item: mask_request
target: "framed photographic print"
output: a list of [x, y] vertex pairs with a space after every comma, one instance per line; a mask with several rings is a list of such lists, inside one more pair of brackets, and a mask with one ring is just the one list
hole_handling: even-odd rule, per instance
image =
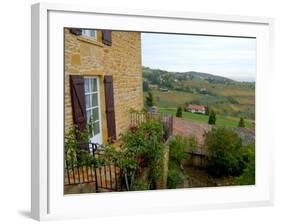
[[272, 38], [273, 20], [268, 18], [176, 12], [101, 9], [79, 6], [42, 3], [32, 5], [32, 217], [39, 220], [65, 218], [92, 217], [141, 213], [182, 211], [193, 209], [271, 205], [273, 200], [272, 148], [270, 138], [270, 112], [267, 105], [267, 92], [270, 87], [272, 52]]

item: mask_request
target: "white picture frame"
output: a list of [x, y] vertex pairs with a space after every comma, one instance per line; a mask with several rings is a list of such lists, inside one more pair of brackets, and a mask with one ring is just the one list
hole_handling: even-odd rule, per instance
[[[271, 122], [270, 112], [266, 108], [272, 75], [273, 45], [273, 19], [269, 18], [241, 16], [206, 14], [201, 13], [156, 11], [116, 9], [100, 9], [89, 6], [39, 3], [32, 6], [32, 147], [31, 151], [32, 157], [31, 212], [33, 219], [42, 220], [108, 216], [144, 213], [186, 211], [185, 210], [230, 207], [242, 207], [268, 205], [273, 204], [273, 148], [268, 130]], [[63, 112], [63, 27], [77, 27], [90, 28], [94, 26], [103, 29], [163, 32], [231, 36], [252, 36], [257, 38], [257, 66], [256, 101], [256, 186], [242, 186], [154, 191], [144, 192], [127, 192], [104, 194], [88, 194], [69, 196], [63, 196]]]

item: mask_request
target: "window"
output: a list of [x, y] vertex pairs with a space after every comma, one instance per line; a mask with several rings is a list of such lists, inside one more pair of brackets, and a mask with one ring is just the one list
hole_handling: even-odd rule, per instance
[[[99, 91], [98, 78], [92, 78], [86, 77], [84, 80], [86, 109], [87, 121], [87, 123], [89, 123], [93, 124], [92, 129], [93, 134], [92, 132], [93, 137], [97, 137], [100, 133], [100, 120], [101, 120], [100, 116], [99, 97]], [[100, 142], [96, 140], [95, 140], [95, 142]]]
[[92, 29], [83, 29], [82, 31], [82, 35], [88, 37], [92, 39], [97, 40], [97, 31]]

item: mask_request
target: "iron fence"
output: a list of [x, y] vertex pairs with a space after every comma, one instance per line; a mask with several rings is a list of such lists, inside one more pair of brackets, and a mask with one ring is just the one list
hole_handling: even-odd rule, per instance
[[[79, 193], [83, 192], [88, 193], [92, 192], [99, 193], [97, 192], [120, 191], [122, 190], [121, 171], [114, 163], [98, 164], [99, 158], [104, 152], [103, 146], [93, 143], [80, 143], [77, 147], [73, 160], [68, 160], [67, 150], [65, 153], [64, 180], [64, 186], [65, 194], [72, 193]], [[88, 158], [85, 161], [85, 156]]]

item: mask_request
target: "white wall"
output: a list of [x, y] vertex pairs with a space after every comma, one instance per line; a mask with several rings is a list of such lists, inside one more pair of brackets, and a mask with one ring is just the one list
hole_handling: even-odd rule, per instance
[[[0, 126], [0, 148], [1, 152], [0, 163], [0, 215], [1, 223], [29, 223], [34, 221], [29, 218], [30, 198], [30, 4], [37, 1], [9, 0], [1, 2], [0, 13], [0, 33], [0, 84], [1, 121]], [[278, 138], [281, 132], [277, 129], [280, 124], [280, 98], [276, 96], [280, 93], [280, 86], [281, 82], [280, 75], [281, 70], [279, 66], [281, 53], [280, 45], [281, 41], [281, 8], [278, 4], [279, 0], [204, 0], [196, 0], [192, 1], [186, 0], [175, 0], [169, 1], [159, 0], [104, 0], [100, 1], [92, 0], [67, 0], [58, 2], [66, 2], [97, 5], [111, 7], [120, 7], [144, 9], [156, 9], [231, 14], [276, 17], [275, 36], [275, 79], [273, 83], [270, 101], [273, 107], [279, 107], [271, 113], [276, 117], [276, 123], [272, 125], [273, 140]], [[276, 202], [274, 207], [267, 207], [240, 209], [205, 211], [174, 214], [167, 214], [132, 217], [124, 217], [105, 219], [100, 219], [98, 223], [174, 223], [244, 223], [281, 223], [280, 177], [281, 163], [280, 142], [276, 142], [275, 152], [276, 164]], [[93, 223], [93, 220], [83, 220], [78, 223]], [[66, 221], [58, 223], [71, 223]]]

